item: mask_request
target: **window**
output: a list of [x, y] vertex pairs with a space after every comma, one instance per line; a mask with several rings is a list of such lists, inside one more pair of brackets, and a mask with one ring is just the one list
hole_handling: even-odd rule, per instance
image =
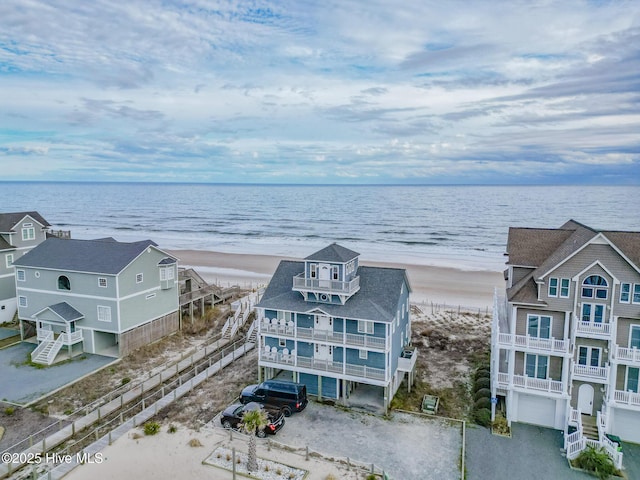
[[16, 272], [17, 280], [20, 281], [24, 282], [26, 279], [26, 275], [24, 270], [17, 270]]
[[280, 338], [279, 341], [279, 347], [286, 347], [286, 339]]
[[598, 347], [580, 346], [578, 352], [578, 364], [587, 366], [598, 367], [600, 366], [601, 348]]
[[25, 241], [31, 240], [35, 239], [35, 228], [34, 228], [32, 223], [24, 223], [22, 227], [22, 240]]
[[562, 278], [561, 280], [560, 295], [561, 298], [567, 298], [569, 297], [570, 289], [570, 279], [566, 278]]
[[604, 316], [604, 305], [598, 304], [586, 304], [586, 303], [582, 305], [582, 321], [587, 322], [602, 323]]
[[359, 350], [359, 358], [362, 359], [368, 359], [368, 351], [366, 350]]
[[550, 338], [551, 328], [551, 317], [549, 316], [528, 315], [527, 320], [527, 334], [532, 337], [548, 339]]
[[630, 302], [630, 298], [631, 284], [629, 283], [623, 283], [621, 284], [620, 293], [620, 302], [623, 303], [628, 303]]
[[339, 267], [337, 266], [332, 266], [332, 279], [335, 281], [339, 280]]
[[598, 275], [592, 275], [584, 279], [582, 286], [582, 297], [586, 298], [590, 298], [607, 299], [608, 282], [602, 277]]
[[549, 280], [548, 295], [550, 297], [557, 297], [558, 295], [558, 278], [550, 278]]
[[102, 306], [98, 305], [97, 307], [98, 321], [109, 322], [111, 322], [111, 307], [107, 306]]
[[634, 284], [633, 298], [632, 301], [634, 303], [640, 303], [640, 284]]
[[69, 278], [63, 275], [62, 275], [58, 277], [58, 289], [61, 290], [70, 290], [70, 282]]
[[625, 390], [629, 392], [638, 393], [639, 377], [640, 369], [635, 367], [627, 367], [626, 376], [625, 386]]
[[545, 379], [547, 378], [548, 360], [548, 356], [538, 355], [526, 354], [526, 376], [536, 378]]
[[142, 283], [143, 281], [143, 273], [137, 273], [136, 276], [136, 283]]
[[174, 279], [174, 272], [173, 267], [162, 267], [160, 270], [160, 280], [162, 281], [166, 281]]
[[640, 349], [640, 325], [633, 325], [630, 327], [629, 342], [629, 348], [635, 348]]
[[107, 286], [107, 279], [105, 278], [100, 278], [99, 277], [98, 282], [99, 287], [106, 288]]
[[362, 320], [358, 320], [357, 331], [360, 333], [374, 334], [374, 326], [373, 322], [366, 321]]
[[5, 258], [6, 264], [6, 268], [10, 268], [13, 264], [13, 254], [7, 254]]
[[23, 296], [19, 296], [19, 306], [22, 307], [27, 307], [28, 305], [27, 301], [27, 297]]
[[310, 267], [310, 278], [317, 278], [317, 264], [311, 264]]

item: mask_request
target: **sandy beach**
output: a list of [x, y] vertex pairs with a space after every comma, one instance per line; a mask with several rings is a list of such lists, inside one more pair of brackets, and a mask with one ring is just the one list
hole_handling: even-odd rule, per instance
[[[494, 287], [504, 288], [504, 281], [501, 272], [495, 271], [471, 270], [425, 265], [416, 265], [363, 261], [361, 265], [406, 269], [412, 290], [411, 301], [418, 304], [442, 304], [475, 308], [485, 308], [492, 306]], [[266, 285], [281, 259], [301, 260], [297, 258], [280, 257], [264, 255], [223, 253], [211, 251], [187, 250], [175, 250], [168, 252], [179, 258], [181, 266], [193, 267], [205, 280], [224, 286], [236, 284], [245, 287]]]

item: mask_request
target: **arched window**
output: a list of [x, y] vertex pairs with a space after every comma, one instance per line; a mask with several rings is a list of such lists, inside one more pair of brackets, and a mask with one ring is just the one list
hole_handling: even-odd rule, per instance
[[607, 299], [608, 283], [605, 278], [599, 275], [592, 275], [584, 279], [582, 286], [582, 297], [588, 298]]
[[62, 275], [58, 277], [58, 289], [63, 290], [70, 290], [70, 282], [67, 276]]

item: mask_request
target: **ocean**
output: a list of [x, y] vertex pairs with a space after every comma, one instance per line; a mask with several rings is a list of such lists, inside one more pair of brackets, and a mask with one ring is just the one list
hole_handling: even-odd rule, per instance
[[150, 238], [166, 249], [197, 249], [233, 253], [246, 253], [304, 257], [334, 241], [359, 252], [364, 260], [399, 262], [483, 270], [502, 270], [509, 226], [555, 228], [572, 219], [597, 229], [640, 230], [640, 186], [316, 186], [184, 184], [1, 182], [0, 212], [37, 210], [57, 229], [71, 230], [72, 238], [89, 239], [111, 236], [124, 242]]

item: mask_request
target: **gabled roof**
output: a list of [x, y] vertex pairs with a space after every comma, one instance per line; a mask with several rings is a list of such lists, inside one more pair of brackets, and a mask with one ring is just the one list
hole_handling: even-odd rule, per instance
[[149, 246], [157, 247], [156, 243], [150, 240], [128, 243], [109, 240], [85, 240], [50, 238], [34, 248], [13, 263], [18, 266], [53, 269], [64, 271], [74, 271], [117, 275]]
[[66, 322], [76, 321], [84, 318], [84, 315], [77, 310], [66, 302], [62, 302], [46, 307], [33, 315], [31, 317], [35, 318], [43, 312], [47, 310], [51, 311], [62, 319]]
[[332, 316], [386, 322], [392, 322], [395, 316], [401, 293], [401, 286], [405, 280], [409, 289], [409, 285], [405, 269], [360, 266], [358, 270], [360, 290], [347, 300], [345, 305], [306, 302], [300, 293], [292, 290], [293, 284], [293, 277], [304, 272], [304, 261], [281, 261], [274, 274], [261, 300], [257, 306], [262, 308], [301, 312], [310, 312], [318, 308]]
[[334, 262], [345, 263], [359, 256], [359, 254], [336, 243], [333, 243], [328, 246], [306, 257], [305, 260], [316, 261]]
[[0, 213], [0, 232], [5, 233], [13, 232], [14, 227], [26, 216], [29, 215], [36, 221], [45, 227], [49, 227], [50, 225], [38, 212], [32, 211], [30, 212], [20, 212], [4, 213]]
[[558, 229], [510, 228], [507, 246], [508, 264], [516, 266], [527, 266], [535, 268], [532, 272], [507, 291], [507, 295], [510, 301], [528, 303], [540, 303], [537, 299], [537, 287], [535, 282], [586, 245], [596, 237], [601, 235], [623, 254], [633, 265], [636, 269], [640, 269], [640, 232], [598, 231], [571, 219]]

